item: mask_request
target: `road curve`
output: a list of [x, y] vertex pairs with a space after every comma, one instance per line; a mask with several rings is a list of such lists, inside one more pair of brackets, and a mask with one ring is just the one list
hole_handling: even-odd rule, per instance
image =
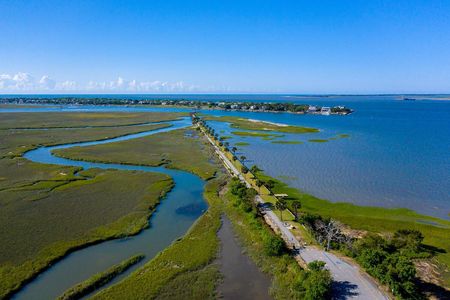
[[[269, 209], [265, 211], [266, 216], [270, 219], [273, 225], [277, 227], [286, 243], [295, 246], [296, 249], [300, 249], [296, 255], [299, 255], [304, 262], [309, 263], [315, 260], [326, 262], [326, 268], [331, 272], [333, 279], [333, 299], [363, 299], [368, 300], [389, 299], [378, 287], [374, 280], [362, 272], [358, 266], [350, 264], [331, 253], [312, 246], [302, 247], [291, 231], [285, 226], [273, 211]], [[224, 154], [209, 136], [200, 127], [202, 131], [215, 150], [220, 159], [228, 170], [234, 175], [238, 176], [241, 181], [245, 183], [247, 187], [251, 187], [242, 174]], [[260, 203], [264, 203], [263, 199], [258, 194], [255, 199]]]

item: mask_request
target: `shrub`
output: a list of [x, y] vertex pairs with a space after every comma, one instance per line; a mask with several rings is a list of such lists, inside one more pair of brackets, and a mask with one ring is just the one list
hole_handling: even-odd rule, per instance
[[285, 245], [283, 240], [281, 237], [271, 234], [264, 239], [264, 251], [266, 255], [273, 256], [278, 256], [282, 255], [285, 250]]
[[308, 264], [309, 269], [308, 271], [304, 271], [297, 281], [295, 288], [303, 297], [301, 298], [311, 300], [316, 300], [329, 299], [331, 294], [332, 277], [329, 271], [325, 267], [325, 263], [320, 261], [314, 261]]

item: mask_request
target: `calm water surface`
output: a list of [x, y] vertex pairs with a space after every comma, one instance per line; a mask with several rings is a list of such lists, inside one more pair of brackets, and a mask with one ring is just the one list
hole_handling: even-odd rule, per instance
[[228, 218], [222, 216], [222, 225], [218, 233], [218, 236], [221, 242], [221, 249], [218, 261], [221, 273], [224, 277], [222, 283], [218, 286], [219, 297], [226, 300], [230, 299], [251, 300], [255, 299], [262, 300], [268, 300], [272, 299], [269, 295], [269, 288], [271, 284], [269, 276], [261, 272], [255, 264], [246, 254], [242, 253], [242, 249], [235, 236], [231, 223]]

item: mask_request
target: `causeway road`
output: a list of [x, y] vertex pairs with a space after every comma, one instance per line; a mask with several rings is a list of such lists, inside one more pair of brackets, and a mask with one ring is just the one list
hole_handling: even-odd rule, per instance
[[[265, 213], [271, 221], [273, 225], [277, 227], [286, 243], [295, 246], [296, 249], [301, 249], [295, 254], [300, 256], [301, 259], [307, 263], [317, 260], [322, 261], [326, 263], [326, 268], [331, 272], [333, 279], [333, 299], [363, 299], [368, 300], [389, 299], [386, 294], [381, 291], [374, 280], [360, 270], [359, 266], [347, 262], [333, 254], [313, 246], [302, 246], [290, 230], [289, 230], [272, 210], [266, 208]], [[243, 175], [225, 155], [209, 136], [201, 129], [204, 134], [214, 148], [216, 153], [229, 171], [240, 179], [247, 187], [251, 187], [250, 183], [245, 179]], [[260, 203], [264, 203], [263, 199], [258, 194], [255, 199]]]

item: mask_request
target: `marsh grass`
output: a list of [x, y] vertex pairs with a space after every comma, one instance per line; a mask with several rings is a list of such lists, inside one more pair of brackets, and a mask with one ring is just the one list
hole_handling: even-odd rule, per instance
[[196, 134], [185, 134], [192, 129], [181, 129], [168, 132], [158, 133], [150, 136], [114, 143], [84, 147], [74, 147], [67, 149], [61, 149], [53, 152], [58, 156], [73, 159], [109, 163], [116, 163], [155, 166], [165, 165], [170, 168], [181, 169], [196, 174], [204, 179], [213, 178], [216, 168], [204, 157], [208, 156], [211, 149], [200, 143]]
[[264, 139], [273, 138], [284, 137], [284, 135], [280, 134], [274, 134], [262, 132], [258, 132], [242, 131], [233, 131], [232, 134], [239, 136], [258, 137], [260, 137]]
[[[71, 251], [87, 245], [110, 239], [136, 234], [148, 225], [148, 218], [160, 199], [172, 186], [172, 180], [164, 174], [106, 170], [99, 170], [95, 177], [83, 177], [83, 172], [79, 172], [81, 179], [68, 181], [65, 185], [50, 190], [45, 185], [42, 190], [30, 189], [0, 191], [0, 202], [2, 206], [0, 213], [0, 240], [5, 241], [0, 248], [0, 298], [4, 297], [46, 268], [52, 263]], [[27, 169], [27, 163], [20, 168]], [[92, 170], [88, 176], [93, 175]]]
[[[97, 140], [150, 130], [167, 126], [166, 124], [159, 124], [130, 127], [124, 125], [174, 119], [178, 114], [139, 114], [117, 113], [100, 114], [70, 113], [54, 114], [50, 113], [2, 114], [0, 121], [0, 158], [0, 194], [0, 225], [2, 229], [0, 233], [0, 298], [6, 297], [53, 263], [68, 253], [82, 247], [109, 239], [135, 234], [148, 225], [148, 218], [161, 197], [172, 188], [173, 182], [168, 176], [162, 174], [92, 169], [80, 172], [80, 168], [35, 163], [19, 157], [25, 152], [41, 145], [51, 145], [91, 140]], [[123, 127], [33, 130], [4, 129], [12, 127], [40, 128], [44, 127], [91, 126], [111, 126], [117, 123]]]
[[254, 130], [273, 131], [285, 133], [315, 133], [320, 131], [315, 128], [288, 125], [282, 126], [262, 121], [252, 121], [248, 119], [238, 117], [228, 116], [220, 116], [220, 117], [208, 115], [204, 115], [203, 119], [207, 121], [209, 120], [214, 121], [226, 122], [230, 123], [232, 128], [248, 130]]
[[122, 112], [44, 112], [26, 112], [22, 113], [19, 112], [15, 113], [0, 113], [0, 129], [11, 129], [50, 128], [60, 128], [75, 127], [84, 128], [88, 126], [95, 127], [117, 127], [142, 124], [152, 122], [166, 121], [173, 120], [188, 114], [184, 113], [159, 113], [153, 112], [149, 113], [141, 112], [136, 113]]
[[169, 127], [171, 124], [155, 124], [151, 125], [147, 125], [131, 127], [90, 128], [68, 129], [33, 130], [0, 130], [0, 139], [2, 142], [0, 148], [0, 158], [9, 158], [20, 157], [26, 152], [40, 146], [48, 146], [68, 143], [88, 141], [101, 140], [137, 133]]
[[247, 142], [238, 142], [234, 144], [234, 145], [238, 147], [248, 146], [251, 144]]

